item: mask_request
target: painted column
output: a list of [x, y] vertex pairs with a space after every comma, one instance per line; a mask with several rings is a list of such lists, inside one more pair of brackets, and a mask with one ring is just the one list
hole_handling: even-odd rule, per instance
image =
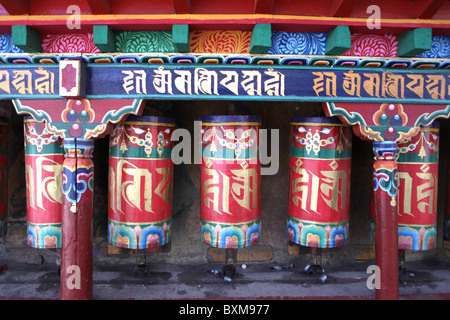
[[375, 156], [373, 180], [374, 188], [374, 202], [375, 225], [376, 264], [379, 269], [379, 280], [380, 287], [376, 289], [376, 298], [379, 300], [397, 300], [399, 295], [398, 280], [399, 273], [398, 266], [398, 208], [397, 191], [398, 183], [396, 158], [398, 151], [397, 142], [384, 142], [373, 142], [373, 148]]
[[63, 165], [63, 180], [62, 189], [63, 193], [62, 232], [61, 273], [61, 299], [66, 300], [87, 300], [92, 298], [93, 234], [93, 200], [94, 178], [94, 165], [92, 159], [92, 155], [94, 147], [94, 140], [74, 139], [64, 139], [65, 159]]

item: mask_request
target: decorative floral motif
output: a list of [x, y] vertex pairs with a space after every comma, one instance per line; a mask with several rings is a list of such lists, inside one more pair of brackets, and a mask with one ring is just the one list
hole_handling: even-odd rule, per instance
[[62, 190], [68, 200], [73, 203], [77, 203], [80, 199], [82, 195], [87, 189], [89, 187], [90, 191], [93, 191], [93, 177], [94, 179], [93, 167], [82, 167], [72, 168], [75, 170], [71, 170], [71, 168], [63, 167], [63, 179]]
[[[312, 150], [316, 156], [320, 151], [321, 147], [328, 146], [326, 145], [332, 144], [338, 141], [336, 149], [339, 153], [344, 150], [343, 141], [348, 145], [350, 145], [351, 141], [345, 137], [340, 127], [338, 136], [333, 137], [329, 137], [325, 139], [321, 139], [320, 132], [326, 135], [330, 134], [331, 130], [330, 128], [325, 128], [318, 130], [313, 134], [309, 128], [308, 130], [303, 126], [298, 126], [298, 131], [303, 135], [295, 135], [295, 139], [301, 144], [305, 146], [308, 155]], [[306, 134], [303, 136], [304, 132]]]
[[198, 53], [249, 53], [251, 36], [251, 32], [245, 31], [202, 31], [199, 30], [190, 32], [190, 51]]
[[384, 35], [364, 34], [351, 34], [351, 48], [341, 55], [346, 56], [355, 56], [378, 57], [397, 57], [398, 42], [397, 37], [393, 35], [388, 34]]
[[94, 45], [93, 40], [93, 35], [90, 33], [86, 34], [49, 34], [44, 38], [42, 42], [42, 46], [43, 52], [50, 53], [100, 53], [100, 50]]
[[216, 147], [217, 140], [220, 147], [233, 150], [235, 154], [236, 158], [239, 158], [243, 150], [247, 149], [253, 146], [257, 135], [257, 128], [250, 127], [250, 128], [243, 131], [240, 136], [236, 136], [234, 131], [229, 129], [221, 128], [223, 132], [224, 138], [217, 134], [217, 130], [214, 126], [211, 130], [209, 135], [203, 136], [202, 141], [205, 145], [210, 141], [210, 150], [213, 155], [217, 152], [217, 145]]
[[320, 248], [330, 248], [341, 247], [347, 243], [349, 225], [348, 220], [330, 224], [313, 222], [294, 218], [289, 216], [287, 223], [287, 236], [290, 241], [304, 246]]
[[433, 36], [432, 39], [432, 45], [431, 49], [417, 56], [417, 57], [424, 58], [450, 58], [450, 36]]
[[175, 50], [173, 43], [172, 38], [171, 32], [167, 31], [124, 31], [116, 34], [116, 50], [128, 53], [162, 52], [174, 52]]
[[23, 53], [24, 51], [17, 47], [12, 43], [12, 35], [10, 34], [0, 34], [0, 52], [3, 53]]
[[261, 221], [257, 220], [252, 222], [247, 223], [228, 225], [230, 224], [217, 224], [213, 222], [202, 221], [201, 236], [203, 242], [211, 247], [226, 248], [240, 248], [253, 246], [259, 243], [260, 239]]
[[48, 145], [56, 142], [59, 138], [59, 137], [52, 132], [48, 131], [47, 128], [48, 124], [46, 123], [45, 122], [45, 126], [40, 133], [36, 130], [36, 126], [33, 124], [26, 124], [27, 127], [25, 128], [24, 133], [27, 142], [32, 145], [35, 145], [38, 152], [42, 151], [44, 145]]
[[272, 54], [284, 54], [307, 55], [325, 55], [325, 50], [327, 37], [327, 33], [301, 33], [279, 32], [274, 32], [272, 35], [272, 46], [267, 53]]

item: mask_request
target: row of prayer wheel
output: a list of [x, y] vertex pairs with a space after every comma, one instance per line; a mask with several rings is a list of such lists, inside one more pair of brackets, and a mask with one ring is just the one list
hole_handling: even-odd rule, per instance
[[[110, 136], [109, 173], [108, 241], [111, 245], [132, 249], [142, 249], [162, 246], [170, 242], [172, 227], [173, 175], [174, 166], [171, 156], [173, 145], [171, 138], [175, 125], [174, 118], [129, 116], [126, 121], [116, 125]], [[351, 128], [335, 117], [293, 118], [290, 127], [290, 171], [286, 234], [290, 241], [304, 246], [320, 248], [332, 248], [345, 245], [348, 241], [352, 142]], [[259, 138], [261, 119], [257, 116], [203, 116], [202, 122], [201, 204], [200, 211], [202, 241], [211, 247], [226, 248], [248, 247], [257, 244], [261, 237], [261, 220]], [[398, 145], [400, 151], [398, 161], [399, 249], [428, 250], [436, 246], [438, 158], [438, 126], [423, 127], [411, 141]], [[27, 194], [28, 244], [36, 248], [57, 248], [61, 247], [62, 171], [64, 156], [62, 140], [48, 131], [46, 125], [28, 117], [24, 119], [25, 135], [25, 155]], [[0, 152], [0, 169], [3, 164]]]

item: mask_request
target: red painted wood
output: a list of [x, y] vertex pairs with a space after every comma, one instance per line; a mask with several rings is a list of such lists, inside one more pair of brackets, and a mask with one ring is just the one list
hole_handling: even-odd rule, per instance
[[258, 14], [272, 14], [274, 4], [275, 0], [255, 0], [254, 9], [253, 13]]
[[94, 14], [109, 14], [110, 12], [110, 0], [86, 0], [90, 9], [93, 15]]
[[[69, 201], [67, 197], [63, 196], [62, 231], [61, 272], [60, 288], [61, 290], [60, 296], [61, 300], [92, 300], [93, 274], [93, 192], [89, 187], [82, 194], [74, 209], [74, 203]], [[79, 154], [78, 158], [70, 157], [66, 154], [63, 166], [72, 170], [76, 167], [93, 167], [93, 163], [90, 157], [82, 158]]]
[[25, 15], [28, 13], [29, 5], [29, 1], [25, 0], [0, 0], [0, 5], [4, 7], [5, 11], [10, 15]]
[[332, 3], [331, 9], [330, 16], [345, 17], [350, 17], [353, 11], [356, 4], [357, 4], [358, 0], [351, 0], [347, 1], [341, 0], [333, 0]]
[[416, 4], [416, 16], [421, 19], [431, 19], [440, 9], [444, 4], [447, 0], [428, 0], [426, 1], [417, 1]]
[[[397, 300], [399, 296], [398, 278], [399, 274], [398, 255], [398, 204], [397, 197], [393, 197], [379, 186], [374, 192], [374, 200], [375, 222], [376, 227], [375, 234], [375, 262], [380, 271], [380, 288], [376, 290], [376, 300]], [[377, 156], [374, 166], [374, 179], [377, 171], [381, 168], [388, 168], [393, 172], [397, 167], [396, 160], [392, 157], [386, 157], [386, 153], [381, 157]], [[396, 183], [394, 180], [392, 183]]]
[[189, 14], [190, 12], [191, 0], [172, 0], [173, 7], [175, 15], [176, 14]]

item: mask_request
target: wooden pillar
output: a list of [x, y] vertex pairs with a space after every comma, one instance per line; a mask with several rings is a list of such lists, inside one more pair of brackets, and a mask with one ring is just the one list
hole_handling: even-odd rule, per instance
[[380, 287], [376, 289], [376, 298], [379, 300], [394, 300], [398, 299], [399, 293], [398, 279], [399, 275], [398, 256], [398, 223], [397, 176], [397, 168], [396, 157], [398, 150], [396, 142], [387, 142], [373, 142], [373, 149], [375, 154], [374, 171], [373, 177], [374, 183], [375, 234], [375, 256], [376, 264], [379, 269], [379, 279]]
[[94, 166], [92, 159], [92, 155], [94, 147], [94, 140], [74, 139], [64, 139], [65, 159], [63, 165], [63, 195], [62, 231], [61, 272], [61, 294], [60, 298], [63, 300], [85, 300], [92, 299], [93, 253], [93, 210]]

